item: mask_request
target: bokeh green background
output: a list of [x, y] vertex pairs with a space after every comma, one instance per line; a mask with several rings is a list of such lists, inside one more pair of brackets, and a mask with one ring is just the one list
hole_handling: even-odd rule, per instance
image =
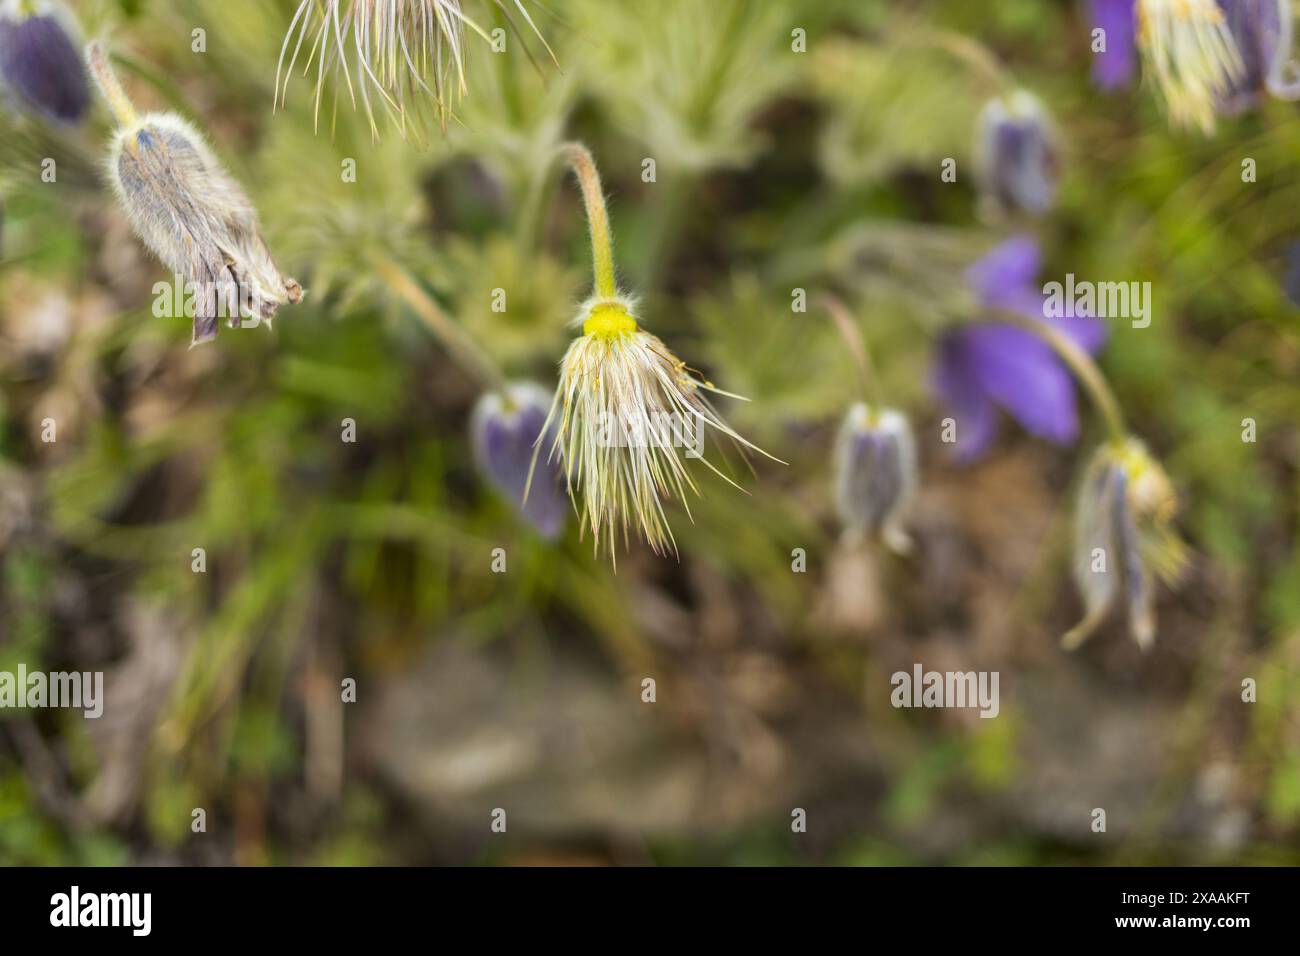
[[[468, 92], [447, 132], [404, 143], [390, 126], [377, 144], [350, 108], [313, 133], [310, 82], [296, 77], [284, 112], [271, 113], [276, 61], [295, 4], [284, 0], [102, 0], [72, 4], [88, 35], [108, 38], [139, 107], [176, 109], [197, 123], [260, 208], [270, 247], [310, 293], [266, 330], [223, 330], [217, 343], [190, 351], [187, 321], [153, 317], [153, 284], [167, 275], [135, 240], [97, 169], [110, 131], [103, 110], [77, 131], [0, 116], [0, 184], [7, 209], [0, 279], [0, 669], [105, 670], [109, 697], [99, 722], [72, 712], [0, 712], [0, 862], [13, 863], [1282, 863], [1300, 860], [1300, 323], [1283, 287], [1288, 244], [1300, 236], [1300, 112], [1281, 102], [1222, 125], [1216, 138], [1170, 133], [1148, 89], [1102, 95], [1093, 88], [1083, 4], [1037, 0], [889, 2], [870, 0], [549, 0], [529, 5], [560, 66], [533, 39], [511, 33], [505, 55], [468, 38]], [[614, 570], [571, 528], [556, 545], [535, 537], [474, 471], [466, 424], [479, 389], [384, 278], [384, 265], [407, 271], [509, 375], [550, 385], [591, 272], [577, 191], [547, 159], [569, 137], [590, 145], [606, 179], [622, 280], [641, 299], [643, 324], [746, 404], [723, 400], [731, 423], [789, 465], [758, 460], [741, 493], [704, 474], [702, 499], [671, 512], [680, 561], [632, 543]], [[1050, 274], [1152, 282], [1155, 321], [1145, 330], [1114, 321], [1101, 361], [1131, 420], [1178, 484], [1194, 562], [1179, 590], [1161, 594], [1157, 646], [1144, 656], [1116, 621], [1071, 656], [1056, 641], [1080, 612], [1068, 572], [1071, 493], [1098, 424], [1088, 412], [1079, 448], [1055, 449], [1013, 430], [974, 468], [951, 463], [928, 384], [934, 332], [960, 298], [963, 267], [1015, 230], [1040, 239]], [[860, 318], [892, 402], [909, 411], [919, 435], [923, 487], [912, 523], [917, 552], [904, 559], [842, 540], [830, 497], [829, 446], [854, 393], [854, 368], [824, 314], [790, 310], [793, 289], [837, 292]], [[1064, 144], [1060, 207], [1037, 224], [981, 222], [972, 168], [975, 117], [998, 81], [951, 50], [954, 34], [980, 45], [1053, 112]], [[888, 675], [913, 666], [1001, 672], [1001, 715], [892, 709]], [[503, 21], [486, 3], [465, 2], [486, 27]], [[40, 181], [41, 158], [57, 159], [58, 183]], [[506, 548], [508, 572], [492, 573], [492, 549]], [[191, 549], [205, 548], [207, 573], [191, 572]], [[490, 832], [493, 809], [507, 810], [507, 833]], [[357, 681], [357, 702], [340, 703], [343, 679]], [[791, 832], [792, 809], [807, 811], [807, 833]], [[192, 809], [207, 811], [206, 833], [191, 832]], [[656, 679], [656, 703], [641, 702], [643, 678]], [[41, 442], [43, 419], [56, 419], [57, 442]], [[1246, 677], [1258, 682], [1258, 702], [1241, 702]], [[947, 157], [957, 159], [957, 183], [939, 178]], [[1096, 807], [1107, 809], [1107, 833], [1091, 831]]]

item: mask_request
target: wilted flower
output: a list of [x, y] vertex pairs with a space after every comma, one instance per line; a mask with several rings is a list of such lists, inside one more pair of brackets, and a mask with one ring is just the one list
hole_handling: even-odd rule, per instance
[[857, 536], [880, 536], [894, 551], [905, 552], [910, 548], [910, 541], [901, 523], [917, 487], [917, 471], [914, 441], [909, 423], [903, 413], [890, 409], [875, 409], [860, 401], [851, 407], [839, 431], [834, 456], [835, 495], [838, 513], [847, 530]]
[[549, 425], [559, 411], [559, 427], [549, 455], [563, 458], [570, 495], [581, 485], [583, 525], [591, 531], [597, 549], [603, 536], [612, 553], [616, 526], [621, 524], [625, 543], [632, 525], [637, 527], [657, 554], [676, 548], [663, 509], [663, 499], [699, 491], [681, 459], [702, 444], [707, 425], [746, 447], [758, 450], [722, 421], [704, 393], [710, 391], [726, 395], [698, 377], [655, 336], [639, 328], [628, 300], [597, 298], [584, 305], [583, 334], [570, 345], [560, 365], [560, 379], [547, 420]]
[[166, 266], [184, 279], [188, 290], [194, 292], [193, 344], [215, 339], [218, 317], [225, 315], [233, 326], [239, 317], [269, 323], [282, 303], [299, 303], [304, 292], [298, 282], [281, 274], [263, 240], [257, 213], [239, 185], [226, 174], [192, 125], [172, 113], [137, 116], [117, 81], [100, 46], [93, 43], [87, 52], [92, 71], [119, 122], [107, 166], [115, 190], [138, 235]]
[[73, 39], [77, 31], [71, 16], [63, 5], [55, 0], [0, 0], [0, 78], [21, 104], [51, 119], [69, 123], [81, 120], [89, 103], [89, 92], [78, 42]]
[[[305, 72], [316, 71], [315, 112], [317, 123], [327, 75], [333, 80], [337, 97], [339, 72], [355, 109], [358, 92], [373, 134], [376, 138], [375, 100], [406, 136], [408, 123], [419, 115], [418, 105], [413, 113], [407, 104], [428, 97], [444, 125], [453, 100], [466, 92], [464, 65], [466, 28], [492, 43], [488, 33], [462, 11], [461, 0], [301, 0], [284, 40], [277, 69], [276, 104], [284, 104], [291, 75], [305, 40], [311, 39]], [[541, 41], [546, 45], [523, 0], [512, 0], [517, 11]], [[285, 58], [292, 44], [293, 51], [285, 68]], [[495, 0], [500, 9], [507, 10], [503, 0]]]
[[568, 506], [561, 484], [561, 474], [558, 462], [547, 460], [533, 477], [532, 488], [528, 489], [528, 480], [535, 447], [543, 437], [551, 395], [533, 382], [510, 383], [504, 390], [487, 392], [477, 402], [471, 418], [471, 436], [476, 464], [491, 484], [519, 510], [521, 515], [543, 536], [553, 539], [562, 532]]
[[[1030, 331], [1005, 323], [995, 321], [958, 327], [941, 337], [933, 380], [937, 392], [950, 407], [956, 422], [956, 453], [959, 460], [973, 460], [986, 450], [997, 433], [999, 407], [1014, 417], [1030, 433], [1062, 445], [1075, 441], [1078, 431], [1075, 391], [1069, 372], [1052, 348]], [[1010, 312], [1054, 326], [1088, 352], [1096, 353], [1105, 339], [1105, 325], [1095, 317], [1070, 314], [1059, 317], [1045, 317], [1043, 304], [1045, 297], [1035, 281], [1041, 266], [1041, 253], [1034, 239], [1017, 236], [1001, 244], [968, 270], [967, 281], [983, 306]]]
[[1049, 118], [1036, 97], [1024, 90], [1018, 90], [1008, 96], [993, 99], [984, 108], [979, 119], [976, 149], [978, 182], [984, 202], [996, 213], [1024, 212], [1033, 216], [1049, 211], [1054, 201], [1059, 175], [1059, 162], [1056, 135]]
[[1085, 618], [1064, 636], [1062, 645], [1073, 650], [1090, 636], [1116, 602], [1124, 606], [1131, 635], [1144, 650], [1150, 647], [1155, 637], [1154, 578], [1169, 583], [1177, 579], [1186, 562], [1186, 549], [1171, 525], [1177, 509], [1177, 496], [1165, 472], [1137, 439], [1130, 438], [1123, 442], [1109, 442], [1094, 455], [1083, 480], [1075, 513], [1074, 574], [1085, 604]]
[[[547, 419], [547, 428], [559, 414], [558, 431], [549, 451], [550, 459], [562, 458], [569, 494], [576, 499], [575, 486], [581, 486], [583, 531], [590, 530], [597, 551], [603, 538], [613, 554], [616, 525], [621, 527], [626, 543], [631, 526], [636, 526], [657, 554], [676, 547], [662, 505], [666, 497], [686, 498], [686, 489], [699, 492], [681, 458], [701, 456], [706, 429], [712, 428], [744, 447], [762, 452], [729, 427], [710, 404], [706, 392], [729, 395], [697, 377], [660, 339], [638, 327], [632, 302], [617, 292], [608, 220], [598, 174], [587, 148], [571, 143], [563, 149], [581, 184], [592, 237], [596, 292], [581, 309], [582, 335], [569, 346], [560, 365], [560, 378]], [[721, 475], [707, 460], [705, 465]]]

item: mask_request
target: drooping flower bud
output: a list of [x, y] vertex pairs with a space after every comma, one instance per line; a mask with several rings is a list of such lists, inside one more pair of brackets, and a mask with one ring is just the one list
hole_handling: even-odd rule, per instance
[[115, 191], [138, 235], [164, 264], [182, 277], [194, 298], [193, 345], [216, 338], [218, 317], [228, 318], [228, 325], [270, 323], [281, 304], [300, 302], [304, 291], [296, 280], [281, 275], [263, 239], [257, 213], [240, 186], [224, 171], [200, 135], [190, 124], [172, 113], [137, 116], [110, 69], [103, 51], [92, 43], [88, 56], [93, 73], [120, 124], [111, 147], [108, 169]]
[[21, 106], [48, 118], [74, 124], [84, 116], [90, 99], [85, 68], [77, 42], [73, 38], [77, 32], [75, 23], [63, 4], [54, 0], [0, 0], [0, 86], [8, 89]]
[[834, 457], [835, 497], [838, 513], [847, 531], [853, 536], [880, 537], [893, 551], [906, 552], [910, 547], [910, 540], [901, 525], [918, 484], [915, 448], [910, 424], [902, 413], [891, 409], [877, 410], [862, 402], [851, 407], [842, 424], [836, 442]]
[[559, 462], [542, 456], [529, 487], [528, 478], [538, 440], [549, 447], [554, 437], [552, 428], [543, 437], [551, 396], [544, 388], [533, 383], [511, 383], [504, 392], [487, 392], [479, 400], [471, 416], [471, 437], [476, 464], [484, 476], [541, 535], [552, 540], [562, 532], [568, 507]]
[[1139, 440], [1130, 438], [1122, 444], [1108, 443], [1095, 454], [1084, 477], [1075, 513], [1074, 574], [1085, 605], [1085, 618], [1063, 637], [1063, 645], [1071, 650], [1087, 639], [1117, 602], [1124, 607], [1131, 635], [1144, 650], [1151, 646], [1155, 638], [1154, 579], [1170, 583], [1177, 579], [1186, 563], [1186, 547], [1171, 526], [1177, 509], [1177, 497], [1169, 478]]
[[1059, 150], [1055, 131], [1048, 115], [1036, 97], [1024, 90], [1018, 90], [1009, 95], [992, 100], [984, 108], [979, 119], [976, 149], [977, 173], [982, 202], [997, 216], [1015, 212], [1041, 216], [1054, 204], [1060, 172]]

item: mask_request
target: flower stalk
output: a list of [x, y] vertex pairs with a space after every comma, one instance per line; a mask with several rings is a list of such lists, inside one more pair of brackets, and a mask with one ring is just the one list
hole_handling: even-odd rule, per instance
[[109, 65], [105, 51], [100, 43], [91, 43], [87, 49], [87, 58], [90, 71], [112, 113], [120, 126], [124, 128], [134, 127], [138, 121], [138, 115], [133, 104], [122, 88], [116, 75]]
[[618, 294], [609, 219], [599, 174], [592, 155], [587, 147], [579, 143], [571, 142], [560, 146], [561, 154], [579, 182], [586, 211], [592, 248], [595, 294], [600, 299], [615, 299]]
[[485, 388], [503, 394], [508, 391], [506, 380], [496, 365], [477, 345], [446, 313], [430, 295], [397, 263], [383, 256], [375, 256], [372, 261], [374, 267], [394, 295], [416, 314], [462, 368], [478, 379]]
[[844, 340], [857, 369], [862, 397], [877, 409], [884, 409], [883, 391], [869, 350], [858, 326], [845, 303], [834, 295], [824, 294], [819, 301], [832, 320]]

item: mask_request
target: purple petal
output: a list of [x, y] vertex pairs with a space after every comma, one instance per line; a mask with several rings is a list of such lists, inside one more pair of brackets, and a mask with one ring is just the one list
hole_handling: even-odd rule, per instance
[[534, 454], [534, 445], [546, 421], [546, 406], [534, 403], [522, 404], [511, 412], [503, 410], [494, 395], [485, 398], [473, 418], [471, 428], [476, 458], [480, 468], [489, 481], [539, 533], [548, 538], [557, 538], [563, 529], [569, 511], [560, 465], [549, 457], [553, 430], [543, 440], [526, 502], [524, 494]]
[[938, 343], [938, 357], [932, 376], [933, 387], [947, 406], [956, 423], [955, 457], [961, 462], [970, 462], [981, 456], [991, 444], [997, 433], [997, 412], [992, 402], [981, 386], [969, 367], [967, 350], [963, 347], [966, 330], [957, 330], [944, 335]]
[[970, 327], [961, 331], [967, 364], [973, 378], [989, 397], [1009, 413], [1030, 433], [1060, 444], [1068, 444], [1078, 436], [1078, 423], [1073, 385], [1068, 372], [1048, 345], [1031, 333], [1011, 326], [991, 324]]
[[1128, 86], [1133, 79], [1136, 63], [1135, 12], [1135, 0], [1089, 0], [1092, 27], [1105, 30], [1106, 52], [1093, 54], [1092, 79], [1097, 86], [1106, 91]]
[[966, 281], [983, 303], [989, 306], [1020, 311], [1030, 302], [1030, 315], [1041, 315], [1041, 295], [1036, 285], [1036, 280], [1042, 264], [1041, 252], [1036, 241], [1032, 237], [1021, 235], [1007, 239], [969, 267], [966, 274]]

